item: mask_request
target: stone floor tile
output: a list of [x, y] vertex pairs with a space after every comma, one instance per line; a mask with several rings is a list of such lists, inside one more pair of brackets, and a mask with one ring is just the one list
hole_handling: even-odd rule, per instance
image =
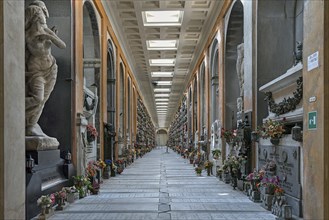
[[93, 196], [88, 196], [71, 204], [65, 211], [57, 212], [49, 219], [54, 220], [89, 219], [112, 220], [151, 220], [155, 219], [164, 220], [205, 220], [209, 219], [228, 220], [274, 220], [275, 216], [261, 207], [260, 204], [251, 202], [241, 191], [233, 190], [231, 186], [220, 181], [213, 176], [208, 176], [203, 172], [201, 178], [195, 175], [194, 168], [187, 159], [184, 159], [177, 154], [170, 150], [166, 153], [166, 148], [158, 148], [138, 159], [132, 164], [126, 168], [122, 174], [103, 181], [99, 195]]

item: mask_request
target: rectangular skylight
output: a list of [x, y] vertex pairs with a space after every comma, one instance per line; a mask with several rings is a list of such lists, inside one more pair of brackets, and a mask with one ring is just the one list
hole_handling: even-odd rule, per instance
[[154, 94], [155, 97], [168, 97], [171, 95], [166, 93], [161, 93], [159, 94]]
[[149, 59], [149, 62], [150, 66], [175, 66], [175, 59]]
[[155, 87], [154, 92], [169, 92], [172, 90], [169, 88], [156, 88]]
[[180, 26], [182, 22], [183, 16], [184, 11], [143, 11], [142, 14], [143, 22], [144, 26]]
[[171, 72], [151, 72], [151, 76], [154, 77], [173, 77], [173, 74], [175, 73]]
[[155, 102], [168, 102], [169, 100], [169, 98], [157, 98], [156, 97]]
[[177, 50], [178, 44], [178, 40], [148, 40], [146, 41], [147, 49], [150, 50]]
[[157, 81], [157, 85], [160, 85], [158, 86], [163, 85], [172, 85], [172, 81]]

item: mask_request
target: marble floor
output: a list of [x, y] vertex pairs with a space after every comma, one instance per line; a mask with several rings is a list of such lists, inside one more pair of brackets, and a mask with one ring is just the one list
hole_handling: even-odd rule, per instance
[[74, 203], [69, 205], [64, 211], [58, 211], [50, 218], [51, 220], [92, 219], [135, 220], [139, 219], [148, 220], [154, 219], [183, 220], [187, 219], [196, 220], [216, 219], [227, 220], [241, 219], [264, 220], [274, 220], [275, 216], [261, 207], [259, 203], [254, 203], [247, 198], [242, 192], [235, 190], [228, 184], [223, 183], [213, 176], [208, 176], [204, 172], [200, 178], [196, 176], [193, 166], [189, 164], [188, 160], [182, 158], [176, 153], [170, 150], [167, 154], [165, 148], [157, 148], [143, 157], [136, 160], [133, 164], [126, 168], [122, 174], [103, 181], [99, 195], [91, 195]]

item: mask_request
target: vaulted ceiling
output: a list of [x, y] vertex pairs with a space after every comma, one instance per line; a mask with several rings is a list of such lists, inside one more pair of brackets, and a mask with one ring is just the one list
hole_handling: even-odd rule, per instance
[[[172, 118], [177, 109], [194, 67], [203, 49], [223, 4], [223, 0], [188, 0], [184, 1], [166, 0], [103, 0], [107, 13], [111, 20], [122, 47], [137, 81], [146, 106], [155, 125], [160, 128], [165, 128], [169, 126]], [[163, 64], [164, 59], [172, 59], [170, 64]], [[163, 18], [168, 21], [160, 22]], [[149, 61], [152, 59], [162, 59], [158, 60]], [[167, 74], [170, 76], [163, 76]]]

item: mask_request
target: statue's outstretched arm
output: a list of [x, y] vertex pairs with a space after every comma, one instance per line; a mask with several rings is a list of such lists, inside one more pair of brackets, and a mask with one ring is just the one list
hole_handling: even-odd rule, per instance
[[62, 49], [66, 48], [66, 45], [64, 41], [63, 41], [57, 36], [55, 32], [54, 32], [50, 29], [49, 28], [45, 28], [45, 32], [48, 34], [50, 40], [58, 47]]

